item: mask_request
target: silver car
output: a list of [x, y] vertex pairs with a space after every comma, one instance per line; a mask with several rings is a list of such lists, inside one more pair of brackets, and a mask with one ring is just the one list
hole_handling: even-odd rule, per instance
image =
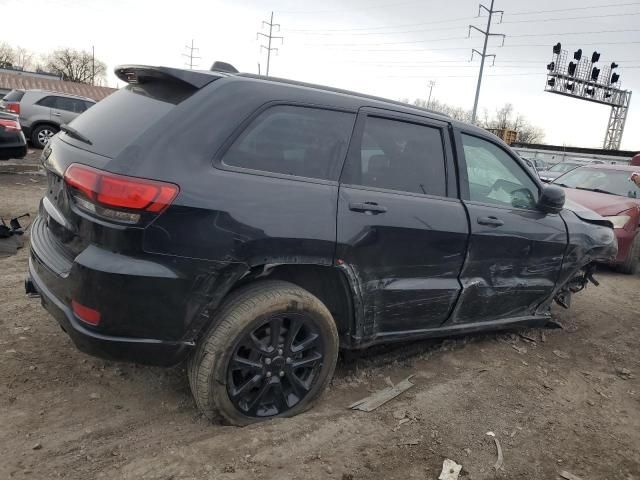
[[50, 138], [58, 132], [61, 125], [69, 123], [80, 114], [95, 104], [93, 99], [64, 93], [41, 90], [19, 90], [15, 89], [8, 93], [0, 102], [0, 110], [11, 112], [17, 114], [24, 134], [36, 148], [44, 148]]

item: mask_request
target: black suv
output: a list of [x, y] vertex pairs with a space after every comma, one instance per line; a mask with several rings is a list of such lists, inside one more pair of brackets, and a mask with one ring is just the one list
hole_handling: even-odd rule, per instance
[[41, 157], [48, 176], [48, 188], [33, 228], [27, 292], [40, 294], [43, 303], [81, 350], [98, 356], [168, 366], [187, 359], [190, 384], [198, 406], [210, 418], [218, 412], [233, 424], [245, 424], [269, 417], [294, 415], [310, 407], [332, 378], [339, 348], [356, 349], [378, 343], [549, 322], [552, 299], [567, 306], [571, 293], [585, 287], [593, 261], [606, 261], [617, 251], [611, 223], [592, 212], [575, 206], [563, 210], [563, 190], [542, 184], [510, 148], [488, 132], [435, 113], [388, 100], [303, 83], [224, 71], [197, 72], [159, 67], [123, 66], [115, 74], [129, 84], [80, 116], [51, 141]]

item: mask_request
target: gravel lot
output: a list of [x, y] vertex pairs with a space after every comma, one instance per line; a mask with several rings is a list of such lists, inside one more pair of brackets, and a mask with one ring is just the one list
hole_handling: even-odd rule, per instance
[[[437, 479], [445, 457], [464, 465], [460, 479], [556, 479], [561, 471], [566, 470], [584, 479], [640, 479], [640, 363], [638, 313], [640, 277], [629, 277], [606, 271], [598, 275], [602, 285], [575, 297], [572, 311], [555, 310], [556, 318], [563, 328], [480, 335], [381, 348], [342, 357], [329, 392], [314, 410], [298, 417], [242, 428], [208, 424], [195, 410], [183, 367], [160, 369], [104, 361], [81, 354], [35, 299], [27, 299], [22, 290], [28, 255], [26, 247], [15, 256], [0, 259], [0, 479], [70, 479], [316, 479]], [[0, 216], [7, 217], [35, 211], [45, 185], [43, 176], [0, 174]], [[413, 374], [414, 388], [370, 414], [346, 409], [350, 403]], [[495, 432], [504, 452], [504, 467], [495, 471], [496, 447], [488, 431]]]

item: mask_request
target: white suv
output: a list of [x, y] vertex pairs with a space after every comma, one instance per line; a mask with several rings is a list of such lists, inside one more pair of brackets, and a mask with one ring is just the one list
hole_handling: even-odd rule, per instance
[[95, 101], [89, 98], [64, 93], [41, 90], [20, 90], [16, 89], [8, 93], [0, 102], [0, 110], [11, 112], [19, 115], [19, 120], [26, 137], [30, 139], [33, 145], [38, 148], [44, 148], [50, 138], [58, 132], [61, 125], [69, 123], [80, 114], [95, 104]]

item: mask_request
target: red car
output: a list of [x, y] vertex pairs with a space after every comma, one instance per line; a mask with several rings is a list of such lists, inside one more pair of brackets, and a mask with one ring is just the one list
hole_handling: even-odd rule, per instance
[[640, 188], [630, 178], [633, 171], [638, 171], [638, 167], [623, 165], [598, 164], [575, 169], [557, 178], [553, 183], [565, 188], [567, 198], [588, 208], [605, 217], [613, 223], [618, 243], [618, 255], [613, 263], [616, 268], [623, 273], [632, 274], [637, 272], [640, 261]]

